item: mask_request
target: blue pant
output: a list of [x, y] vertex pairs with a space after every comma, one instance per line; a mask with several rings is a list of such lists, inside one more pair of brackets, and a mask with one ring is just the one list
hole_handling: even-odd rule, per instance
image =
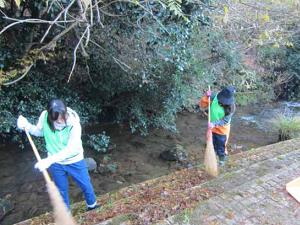
[[87, 166], [84, 160], [81, 160], [81, 161], [67, 165], [63, 165], [61, 164], [55, 163], [50, 166], [49, 170], [55, 183], [58, 188], [63, 199], [68, 208], [70, 209], [70, 205], [68, 191], [68, 176], [71, 176], [73, 179], [81, 189], [83, 191], [86, 202], [88, 207], [94, 207], [96, 204], [96, 198], [90, 179], [87, 168]]
[[213, 143], [214, 149], [216, 153], [218, 156], [219, 157], [224, 157], [225, 155], [225, 150], [226, 142], [227, 138], [226, 135], [222, 135], [215, 133], [213, 133]]

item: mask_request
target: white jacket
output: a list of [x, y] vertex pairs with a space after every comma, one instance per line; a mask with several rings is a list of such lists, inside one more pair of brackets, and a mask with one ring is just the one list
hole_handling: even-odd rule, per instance
[[[56, 161], [57, 163], [64, 164], [64, 165], [74, 163], [79, 161], [83, 159], [84, 158], [83, 153], [82, 141], [81, 139], [82, 129], [80, 123], [80, 119], [78, 115], [75, 111], [70, 108], [67, 107], [67, 109], [68, 117], [66, 122], [66, 126], [72, 126], [72, 128], [70, 132], [70, 137], [67, 144], [66, 148], [63, 149], [59, 152], [54, 155], [57, 160]], [[28, 129], [29, 133], [35, 136], [39, 136], [42, 137], [43, 135], [43, 127], [45, 116], [45, 115], [47, 111], [46, 110], [41, 113], [41, 114], [38, 120], [38, 123], [35, 125], [29, 124]]]

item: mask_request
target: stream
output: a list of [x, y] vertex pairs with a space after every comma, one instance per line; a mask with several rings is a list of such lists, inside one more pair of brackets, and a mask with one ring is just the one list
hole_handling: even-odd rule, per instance
[[[85, 148], [85, 157], [91, 157], [95, 159], [97, 164], [112, 165], [113, 169], [109, 172], [99, 173], [90, 173], [96, 194], [100, 195], [137, 183], [165, 175], [181, 168], [183, 166], [175, 162], [164, 161], [159, 156], [162, 151], [170, 149], [177, 144], [182, 146], [188, 154], [188, 159], [193, 166], [203, 161], [203, 153], [205, 148], [206, 118], [200, 113], [183, 112], [178, 114], [177, 123], [178, 133], [173, 133], [159, 129], [152, 130], [148, 136], [144, 137], [137, 134], [131, 134], [127, 126], [107, 125], [100, 125], [94, 128], [95, 132], [100, 132], [105, 131], [111, 138], [111, 142], [117, 146], [109, 154], [100, 154]], [[30, 148], [22, 150], [13, 144], [0, 144], [0, 161], [1, 165], [0, 176], [0, 199], [8, 199], [13, 205], [14, 209], [4, 217], [0, 224], [5, 225], [9, 225], [41, 214], [52, 209], [51, 208], [42, 174], [33, 168], [36, 161]], [[233, 154], [277, 142], [278, 137], [278, 132], [271, 130], [272, 124], [268, 121], [281, 113], [288, 115], [300, 115], [300, 102], [280, 102], [263, 106], [238, 107], [236, 113], [233, 118], [232, 125], [231, 134], [228, 147], [229, 154]], [[70, 198], [72, 203], [84, 200], [81, 191], [71, 180], [70, 185]]]

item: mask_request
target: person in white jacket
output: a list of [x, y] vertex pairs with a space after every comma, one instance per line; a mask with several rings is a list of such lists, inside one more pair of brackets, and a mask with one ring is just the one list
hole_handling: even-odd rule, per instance
[[47, 110], [43, 111], [40, 116], [36, 125], [32, 125], [26, 118], [20, 115], [17, 121], [18, 128], [22, 130], [26, 129], [31, 134], [37, 136], [43, 136], [45, 140], [48, 157], [36, 163], [35, 168], [39, 169], [41, 172], [49, 168], [51, 175], [63, 198], [66, 205], [70, 210], [70, 203], [68, 193], [68, 176], [71, 176], [84, 193], [88, 211], [98, 207], [95, 194], [89, 176], [87, 166], [84, 160], [81, 136], [82, 131], [79, 117], [75, 111], [65, 106], [62, 100], [58, 99], [52, 99], [48, 105]]

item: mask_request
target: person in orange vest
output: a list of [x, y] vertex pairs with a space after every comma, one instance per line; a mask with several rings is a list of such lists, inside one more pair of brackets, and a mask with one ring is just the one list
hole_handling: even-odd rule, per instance
[[208, 126], [212, 131], [213, 139], [213, 143], [214, 149], [219, 159], [219, 165], [224, 166], [227, 159], [228, 155], [226, 148], [230, 132], [230, 125], [232, 116], [234, 113], [236, 108], [234, 95], [235, 93], [235, 88], [232, 86], [228, 86], [216, 94], [212, 94], [211, 91], [207, 91], [205, 96], [200, 99], [199, 104], [200, 108], [204, 109], [208, 109], [208, 98], [211, 97], [210, 112], [210, 122]]

